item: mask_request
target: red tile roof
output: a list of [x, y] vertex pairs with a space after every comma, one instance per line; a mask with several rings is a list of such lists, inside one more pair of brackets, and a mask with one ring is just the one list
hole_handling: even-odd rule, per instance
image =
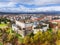
[[50, 20], [50, 22], [59, 22], [60, 24], [60, 20]]

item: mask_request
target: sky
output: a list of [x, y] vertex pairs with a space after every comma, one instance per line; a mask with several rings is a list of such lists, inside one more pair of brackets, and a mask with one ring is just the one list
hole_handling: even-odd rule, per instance
[[60, 0], [0, 0], [0, 12], [41, 12], [44, 11], [42, 12], [51, 11], [60, 11]]

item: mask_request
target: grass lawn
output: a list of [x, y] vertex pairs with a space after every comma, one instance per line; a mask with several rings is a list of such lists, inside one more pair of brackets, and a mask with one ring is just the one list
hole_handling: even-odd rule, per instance
[[1, 43], [0, 41], [0, 45], [4, 45]]
[[0, 28], [2, 28], [8, 25], [6, 24], [0, 24]]

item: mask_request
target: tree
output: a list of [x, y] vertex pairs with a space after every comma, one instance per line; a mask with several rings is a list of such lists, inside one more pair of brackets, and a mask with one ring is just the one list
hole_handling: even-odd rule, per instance
[[24, 44], [27, 45], [31, 43], [30, 41], [30, 37], [28, 36], [27, 35], [24, 39]]

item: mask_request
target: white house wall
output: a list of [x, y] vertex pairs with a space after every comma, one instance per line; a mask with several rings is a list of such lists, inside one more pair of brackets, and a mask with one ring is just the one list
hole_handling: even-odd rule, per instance
[[25, 28], [25, 24], [19, 21], [16, 21], [16, 25], [20, 26], [21, 28]]

